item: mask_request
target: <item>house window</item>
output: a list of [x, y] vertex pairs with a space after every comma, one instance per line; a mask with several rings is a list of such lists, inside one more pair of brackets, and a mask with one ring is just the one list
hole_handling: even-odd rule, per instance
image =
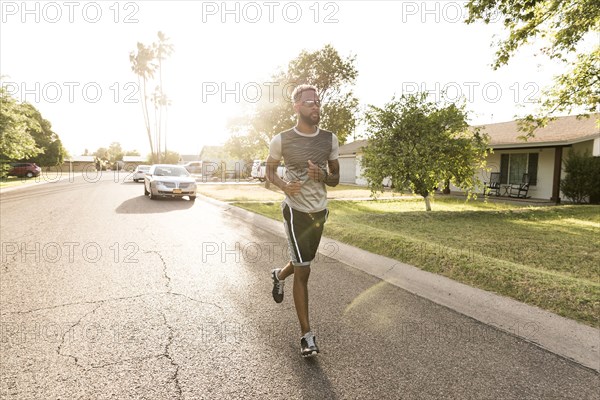
[[518, 153], [514, 154], [501, 154], [501, 165], [500, 169], [501, 175], [501, 184], [519, 184], [522, 180], [523, 174], [528, 173], [530, 185], [535, 186], [537, 183], [538, 153]]

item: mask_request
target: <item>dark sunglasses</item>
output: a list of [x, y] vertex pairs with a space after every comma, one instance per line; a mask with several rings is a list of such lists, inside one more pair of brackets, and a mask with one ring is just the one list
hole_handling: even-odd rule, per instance
[[302, 101], [302, 105], [308, 107], [312, 107], [316, 105], [317, 107], [321, 107], [321, 101], [317, 100], [304, 100], [306, 101]]

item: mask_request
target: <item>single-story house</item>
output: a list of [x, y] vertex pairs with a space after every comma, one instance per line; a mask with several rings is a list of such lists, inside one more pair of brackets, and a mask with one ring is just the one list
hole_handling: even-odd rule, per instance
[[146, 165], [150, 164], [147, 157], [141, 156], [123, 156], [122, 160], [116, 161], [113, 168], [120, 170], [127, 171], [131, 171], [135, 170], [138, 165]]
[[69, 159], [64, 161], [61, 167], [61, 170], [66, 173], [67, 172], [97, 172], [96, 164], [96, 160], [94, 156], [74, 156]]
[[[494, 151], [487, 157], [487, 166], [491, 171], [480, 171], [480, 180], [489, 181], [490, 172], [501, 172], [501, 185], [517, 184], [521, 182], [523, 174], [528, 173], [530, 183], [528, 196], [539, 199], [547, 199], [557, 202], [563, 197], [560, 191], [560, 180], [565, 177], [564, 161], [571, 151], [583, 152], [587, 151], [594, 156], [600, 156], [600, 130], [598, 126], [600, 114], [596, 113], [588, 117], [578, 118], [574, 116], [560, 117], [549, 123], [546, 127], [536, 130], [533, 137], [525, 141], [519, 138], [524, 133], [519, 131], [516, 121], [482, 125], [482, 130], [490, 136], [489, 148]], [[367, 185], [366, 181], [362, 176], [362, 168], [359, 163], [362, 158], [362, 149], [369, 142], [362, 140], [340, 146], [340, 182]]]
[[147, 158], [148, 157], [140, 156], [123, 156], [123, 169], [129, 171], [135, 170], [135, 168], [139, 165], [146, 165], [150, 164]]
[[[549, 123], [546, 127], [536, 130], [533, 137], [525, 141], [518, 137], [524, 134], [519, 131], [516, 121], [481, 126], [490, 137], [490, 147], [494, 152], [488, 156], [487, 164], [491, 172], [501, 172], [501, 185], [520, 183], [523, 174], [528, 173], [530, 181], [529, 195], [533, 198], [548, 199], [557, 202], [561, 200], [560, 181], [565, 178], [564, 163], [570, 152], [583, 152], [587, 151], [594, 156], [600, 156], [600, 131], [598, 125], [600, 114], [593, 114], [586, 118], [578, 118], [574, 116], [560, 117]], [[482, 170], [480, 177], [484, 181], [488, 180], [489, 174]]]

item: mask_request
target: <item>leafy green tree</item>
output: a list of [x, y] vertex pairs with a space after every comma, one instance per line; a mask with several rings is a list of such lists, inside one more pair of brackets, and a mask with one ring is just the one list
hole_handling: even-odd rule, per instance
[[109, 147], [107, 151], [108, 160], [110, 164], [112, 164], [123, 159], [124, 153], [124, 152], [120, 143], [116, 142], [112, 142]]
[[108, 162], [108, 161], [110, 158], [110, 154], [108, 149], [103, 147], [99, 147], [94, 153], [91, 154], [95, 157], [100, 160], [102, 160]]
[[33, 122], [29, 126], [28, 131], [35, 141], [38, 148], [42, 150], [38, 155], [24, 158], [23, 161], [34, 162], [41, 166], [54, 166], [62, 164], [66, 154], [66, 152], [57, 134], [52, 130], [51, 123], [42, 117], [41, 113], [32, 105], [28, 103], [21, 103], [21, 112]]
[[37, 146], [35, 139], [32, 136], [30, 132], [41, 129], [38, 122], [30, 117], [25, 111], [23, 105], [9, 95], [5, 88], [0, 86], [0, 176], [4, 176], [10, 167], [8, 163], [33, 157], [41, 153], [43, 150]]
[[68, 154], [66, 150], [62, 144], [62, 141], [58, 138], [57, 138], [46, 145], [44, 155], [39, 155], [36, 159], [38, 164], [42, 166], [54, 166], [61, 165], [68, 156]]
[[177, 152], [171, 151], [167, 151], [162, 160], [163, 163], [172, 164], [176, 164], [178, 163], [180, 158], [180, 154]]
[[257, 156], [261, 159], [266, 159], [267, 155], [266, 150], [260, 154], [256, 154], [253, 148], [249, 143], [249, 137], [246, 135], [234, 135], [224, 144], [224, 149], [231, 158], [242, 161], [244, 163], [240, 167], [243, 178], [250, 176], [253, 161]]
[[[234, 133], [226, 147], [237, 154], [243, 155], [242, 159], [258, 157], [264, 158], [268, 151], [268, 146], [273, 136], [293, 126], [296, 118], [291, 103], [291, 92], [298, 84], [313, 84], [319, 91], [319, 95], [323, 103], [320, 126], [335, 132], [342, 145], [354, 131], [357, 123], [358, 101], [354, 96], [351, 88], [358, 74], [355, 64], [355, 56], [342, 58], [332, 45], [327, 45], [315, 52], [303, 51], [290, 62], [286, 71], [278, 71], [272, 77], [270, 86], [264, 88], [263, 95], [249, 114], [230, 121], [230, 130]], [[248, 138], [241, 139], [242, 135]]]
[[[551, 60], [558, 60], [564, 64], [566, 71], [555, 78], [554, 85], [544, 90], [540, 109], [537, 115], [530, 114], [520, 120], [521, 129], [531, 136], [536, 128], [545, 126], [553, 117], [555, 113], [582, 110], [589, 112], [597, 111], [600, 101], [600, 47], [598, 40], [598, 31], [600, 27], [600, 9], [597, 0], [473, 0], [469, 0], [467, 7], [469, 13], [466, 23], [473, 23], [479, 20], [490, 23], [498, 13], [503, 17], [504, 26], [508, 31], [508, 37], [500, 41], [492, 67], [497, 69], [506, 64], [518, 49], [537, 38], [543, 39], [548, 45], [540, 48]], [[582, 50], [585, 41], [590, 35], [593, 43], [590, 51], [586, 52]]]
[[487, 136], [480, 134], [479, 129], [469, 129], [464, 105], [428, 103], [426, 92], [403, 96], [398, 100], [394, 98], [382, 108], [370, 106], [365, 115], [369, 137], [368, 145], [364, 149], [362, 162], [365, 176], [373, 193], [383, 191], [383, 180], [390, 177], [397, 190], [407, 189], [424, 197], [427, 211], [431, 210], [430, 197], [438, 187], [446, 185], [448, 181], [467, 192], [471, 197], [473, 189], [482, 183], [477, 178], [478, 169], [485, 166], [485, 158], [487, 154]]
[[[231, 158], [242, 160], [252, 160], [256, 155], [250, 143], [250, 138], [246, 135], [241, 135], [237, 134], [231, 136], [224, 146], [224, 149]], [[261, 156], [266, 156], [266, 154], [261, 154]]]
[[290, 62], [287, 73], [279, 75], [279, 80], [291, 90], [287, 95], [288, 108], [285, 112], [295, 120], [295, 116], [289, 105], [291, 92], [294, 87], [300, 84], [313, 84], [319, 91], [319, 96], [323, 103], [321, 126], [335, 132], [341, 143], [345, 143], [347, 137], [352, 134], [356, 126], [356, 115], [358, 111], [358, 100], [354, 96], [350, 87], [354, 84], [358, 74], [355, 64], [356, 56], [350, 56], [343, 59], [332, 45], [326, 45], [323, 49], [313, 52], [302, 51], [298, 57]]

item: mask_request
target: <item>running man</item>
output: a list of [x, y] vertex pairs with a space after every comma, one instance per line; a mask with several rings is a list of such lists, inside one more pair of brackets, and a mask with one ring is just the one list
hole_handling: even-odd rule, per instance
[[[282, 209], [285, 230], [290, 248], [291, 259], [285, 267], [272, 270], [273, 288], [272, 292], [275, 302], [279, 303], [283, 301], [284, 280], [293, 274], [293, 295], [295, 306], [301, 329], [301, 354], [304, 358], [319, 353], [314, 334], [310, 330], [308, 307], [308, 283], [311, 262], [315, 257], [328, 214], [326, 185], [334, 187], [339, 183], [338, 140], [335, 134], [319, 128], [321, 102], [316, 87], [308, 85], [300, 85], [294, 89], [292, 96], [293, 108], [297, 115], [297, 122], [296, 126], [275, 136], [271, 141], [266, 170], [267, 179], [281, 189], [285, 194]], [[286, 168], [285, 179], [279, 178], [276, 172], [279, 164], [283, 158]]]

